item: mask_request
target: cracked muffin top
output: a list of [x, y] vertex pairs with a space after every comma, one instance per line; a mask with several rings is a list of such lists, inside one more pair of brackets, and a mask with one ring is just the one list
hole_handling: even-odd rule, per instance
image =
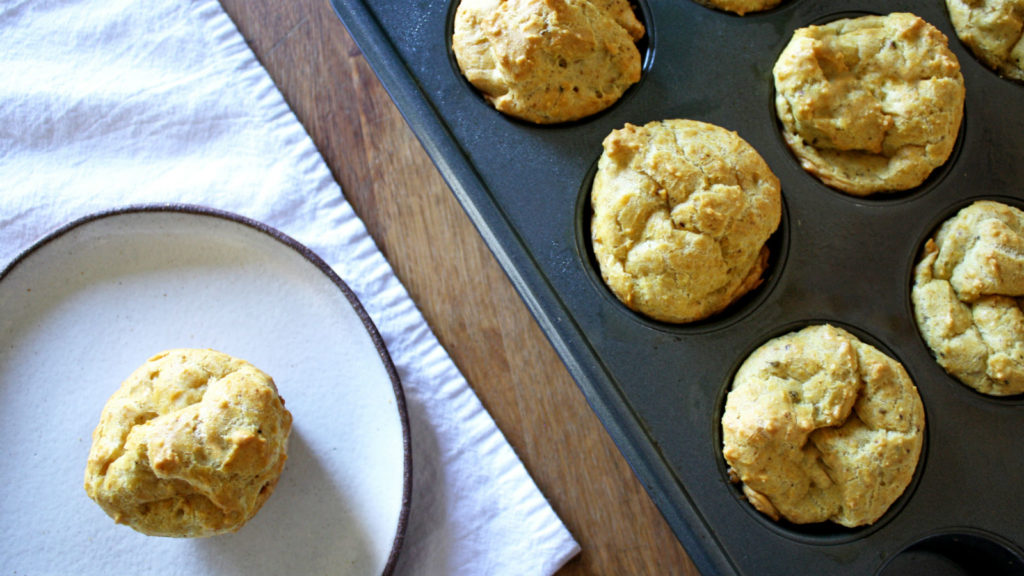
[[811, 326], [768, 341], [747, 358], [735, 375], [722, 418], [723, 452], [732, 482], [741, 483], [744, 494], [752, 506], [774, 520], [784, 519], [799, 524], [830, 521], [850, 528], [876, 522], [906, 490], [915, 472], [923, 443], [925, 412], [916, 388], [901, 364], [842, 329], [827, 324]]
[[85, 491], [116, 523], [125, 524], [142, 533], [153, 536], [202, 537], [237, 531], [256, 514], [273, 491], [285, 464], [292, 418], [270, 377], [247, 362], [213, 350], [181, 349], [165, 351], [149, 359], [129, 376], [106, 402], [94, 434], [85, 474]]
[[577, 120], [600, 112], [616, 102], [628, 88], [640, 80], [642, 61], [636, 42], [646, 33], [627, 0], [462, 0], [456, 11], [452, 45], [459, 68], [470, 83], [500, 112], [532, 123], [549, 124]]
[[957, 35], [980, 61], [1003, 76], [1015, 80], [1024, 81], [1024, 0], [946, 0], [947, 9]]
[[916, 187], [949, 158], [957, 138], [963, 114], [965, 90], [958, 60], [948, 47], [947, 38], [933, 26], [912, 13], [895, 13], [883, 16], [865, 16], [797, 29], [777, 60], [773, 70], [776, 95], [775, 104], [785, 140], [805, 170], [833, 188], [858, 196], [906, 190]]
[[768, 259], [767, 241], [779, 225], [781, 217], [780, 182], [756, 150], [734, 132], [712, 124], [682, 119], [671, 119], [638, 126], [628, 124], [606, 136], [591, 194], [593, 214], [591, 229], [593, 250], [605, 283], [626, 306], [659, 321], [677, 323], [693, 322], [714, 315], [761, 283]]
[[950, 374], [963, 383], [984, 394], [1002, 396], [1024, 393], [1024, 215], [1024, 211], [995, 201], [983, 200], [969, 205], [941, 225], [934, 237], [927, 241], [915, 270], [914, 283], [911, 293], [915, 319], [922, 336], [939, 364]]

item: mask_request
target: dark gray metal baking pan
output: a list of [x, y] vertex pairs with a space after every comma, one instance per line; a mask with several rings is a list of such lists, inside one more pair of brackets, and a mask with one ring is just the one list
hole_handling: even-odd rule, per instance
[[[942, 0], [824, 2], [787, 0], [777, 9], [741, 17], [704, 8], [691, 0], [637, 0], [636, 8], [647, 28], [643, 77], [615, 106], [591, 118], [563, 125], [537, 126], [510, 119], [493, 110], [460, 75], [449, 45], [456, 0], [331, 0], [336, 11], [567, 366], [583, 393], [703, 574], [963, 574], [979, 568], [987, 573], [1024, 574], [1024, 399], [983, 397], [951, 379], [933, 360], [913, 324], [909, 294], [913, 264], [923, 242], [939, 223], [975, 199], [993, 198], [1024, 207], [1024, 85], [1005, 80], [981, 65], [957, 39]], [[719, 417], [732, 374], [748, 353], [771, 337], [815, 322], [841, 325], [902, 362], [919, 388], [928, 418], [925, 449], [913, 484], [883, 518], [870, 527], [855, 529], [775, 523], [756, 513], [727, 479], [720, 453]], [[603, 138], [614, 128], [668, 118], [688, 118], [716, 124], [737, 132], [760, 152], [783, 184], [784, 219], [771, 244], [773, 255], [765, 283], [756, 291], [717, 317], [684, 327], [652, 322], [623, 307], [602, 284], [589, 249], [587, 193]], [[784, 144], [774, 114], [771, 68], [795, 28], [840, 17], [912, 11], [944, 32], [960, 61], [967, 89], [964, 122], [953, 157], [918, 189], [862, 200], [833, 191], [802, 170]]]

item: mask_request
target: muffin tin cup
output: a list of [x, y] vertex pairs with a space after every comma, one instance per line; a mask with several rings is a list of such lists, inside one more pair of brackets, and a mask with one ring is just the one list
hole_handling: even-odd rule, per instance
[[[900, 514], [905, 505], [911, 499], [924, 470], [928, 449], [927, 405], [924, 405], [926, 415], [921, 450], [913, 476], [905, 489], [892, 503], [877, 521], [871, 524], [851, 528], [830, 522], [798, 524], [783, 520], [774, 521], [745, 502], [740, 483], [732, 484], [733, 491], [737, 500], [741, 500], [755, 520], [765, 528], [792, 540], [810, 545], [829, 546], [849, 543], [866, 537], [882, 528]], [[763, 335], [763, 341], [739, 354], [727, 380], [722, 384], [717, 403], [717, 422], [721, 422], [725, 409], [727, 397], [733, 385], [734, 378], [741, 366], [756, 349], [774, 339], [812, 326], [828, 324], [847, 331], [861, 342], [871, 346], [886, 356], [902, 364], [902, 360], [883, 343], [854, 325], [835, 321], [809, 319], [804, 321], [776, 327], [778, 331]], [[727, 464], [719, 451], [716, 456], [719, 460], [719, 470], [723, 483], [730, 484]], [[717, 449], [722, 446], [722, 429], [720, 425], [715, 431], [714, 445]], [[914, 373], [909, 377], [914, 381]]]
[[[460, 74], [451, 52], [450, 35], [457, 0], [399, 3], [333, 0], [333, 5], [578, 383], [586, 397], [700, 570], [706, 574], [790, 574], [794, 573], [897, 574], [915, 565], [930, 566], [928, 574], [962, 574], [961, 568], [996, 556], [1001, 574], [1024, 574], [1020, 441], [1024, 431], [1024, 399], [985, 397], [954, 380], [937, 365], [916, 329], [910, 298], [913, 268], [923, 243], [941, 222], [975, 199], [990, 198], [1024, 206], [1024, 85], [1004, 79], [978, 62], [956, 38], [942, 0], [830, 3], [790, 0], [770, 11], [739, 16], [706, 8], [691, 0], [643, 0], [636, 5], [647, 29], [642, 78], [614, 105], [593, 117], [563, 125], [537, 126], [503, 116], [488, 105]], [[721, 451], [720, 415], [733, 373], [751, 351], [772, 337], [814, 323], [836, 323], [901, 362], [917, 386], [926, 411], [925, 446], [912, 484], [882, 518], [870, 527], [796, 526], [771, 521], [754, 510], [727, 478]], [[589, 189], [605, 135], [625, 125], [681, 117], [712, 123], [736, 132], [759, 152], [782, 183], [783, 219], [769, 245], [772, 255], [763, 284], [717, 316], [693, 324], [675, 325], [653, 321], [624, 307], [603, 284], [589, 244]], [[912, 11], [942, 31], [959, 60], [967, 92], [963, 124], [952, 157], [915, 190], [857, 198], [828, 187], [802, 169], [783, 141], [775, 114], [771, 68], [795, 29], [840, 17]]]

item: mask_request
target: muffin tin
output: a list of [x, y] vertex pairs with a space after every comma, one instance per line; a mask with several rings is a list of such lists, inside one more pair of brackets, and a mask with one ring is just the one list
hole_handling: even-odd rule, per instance
[[[593, 408], [703, 574], [962, 574], [981, 567], [987, 574], [1024, 574], [1024, 455], [1024, 397], [984, 397], [952, 379], [934, 361], [914, 325], [910, 300], [912, 270], [922, 244], [939, 224], [975, 199], [989, 198], [1024, 207], [1024, 85], [1001, 78], [978, 62], [955, 36], [942, 0], [834, 2], [787, 0], [777, 9], [742, 17], [709, 9], [689, 0], [638, 0], [636, 8], [647, 29], [643, 77], [610, 109], [580, 122], [539, 127], [503, 116], [490, 107], [460, 74], [451, 51], [452, 19], [459, 0], [424, 0], [416, 3], [332, 0], [333, 6], [542, 327]], [[828, 525], [798, 526], [770, 520], [755, 511], [728, 480], [721, 452], [720, 416], [733, 373], [752, 350], [771, 338], [812, 323], [835, 323], [902, 362], [920, 390], [927, 417], [925, 446], [913, 483], [883, 518], [872, 526], [852, 529]], [[603, 284], [589, 245], [589, 190], [604, 137], [614, 128], [668, 118], [688, 118], [713, 123], [737, 132], [763, 156], [782, 183], [783, 221], [769, 245], [773, 253], [764, 284], [728, 309], [708, 320], [688, 325], [661, 324], [643, 317], [621, 305]], [[838, 18], [895, 11], [914, 12], [944, 32], [961, 64], [967, 90], [964, 121], [953, 156], [918, 189], [857, 199], [827, 187], [801, 169], [782, 139], [775, 116], [771, 69], [794, 29]]]

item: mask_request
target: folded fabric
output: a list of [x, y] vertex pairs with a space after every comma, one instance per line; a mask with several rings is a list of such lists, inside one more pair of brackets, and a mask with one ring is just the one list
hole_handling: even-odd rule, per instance
[[[396, 574], [552, 574], [579, 551], [577, 544], [544, 498], [497, 427], [431, 331], [341, 191], [312, 142], [219, 4], [213, 0], [191, 2], [112, 0], [17, 0], [0, 5], [0, 116], [0, 269], [49, 231], [89, 213], [130, 204], [167, 202], [196, 204], [233, 212], [266, 223], [303, 243], [326, 261], [353, 289], [382, 334], [404, 386], [410, 421], [414, 463], [412, 509]], [[48, 534], [22, 535], [40, 555], [76, 555], [75, 543], [47, 541]], [[30, 552], [0, 558], [0, 572], [37, 573], [36, 557]], [[209, 569], [251, 574], [261, 572], [260, 558], [251, 558], [227, 568], [219, 564]], [[166, 572], [168, 567], [142, 561], [131, 568], [132, 573]], [[295, 550], [295, 573], [302, 573], [304, 550]]]

